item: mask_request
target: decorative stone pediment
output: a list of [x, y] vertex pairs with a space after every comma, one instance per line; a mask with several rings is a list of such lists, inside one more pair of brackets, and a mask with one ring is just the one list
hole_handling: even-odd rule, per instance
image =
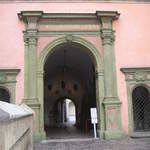
[[143, 68], [121, 68], [121, 70], [125, 75], [126, 82], [127, 81], [133, 81], [140, 82], [149, 81], [150, 79], [150, 68], [146, 67], [148, 68], [145, 67]]
[[15, 102], [15, 93], [16, 79], [17, 74], [20, 72], [20, 69], [0, 69], [0, 87], [7, 89], [8, 89], [10, 96], [10, 102], [13, 103]]
[[0, 82], [4, 83], [7, 82], [15, 82], [16, 80], [16, 76], [20, 71], [20, 69], [0, 69]]
[[[108, 29], [108, 28], [112, 27], [112, 22], [113, 20], [118, 18], [120, 14], [116, 11], [97, 11], [94, 13], [46, 13], [42, 11], [21, 11], [18, 15], [19, 19], [24, 21], [26, 29], [25, 28], [25, 33], [31, 34], [32, 33], [36, 31], [36, 30], [40, 32], [39, 35], [44, 34], [44, 33], [46, 29], [46, 34], [50, 34], [47, 31], [51, 32], [54, 31], [59, 31], [56, 29], [54, 30], [50, 28], [49, 29], [49, 25], [54, 25], [52, 24], [59, 25], [59, 24], [63, 25], [67, 23], [67, 24], [71, 24], [71, 26], [75, 23], [81, 26], [85, 24], [85, 19], [87, 24], [87, 22], [92, 25], [93, 25], [93, 27], [91, 31], [96, 32], [94, 31], [99, 31], [99, 27], [100, 23], [102, 24], [102, 28]], [[90, 28], [86, 28], [85, 27], [84, 32], [88, 32]], [[77, 30], [82, 31], [80, 28], [76, 28], [76, 29], [74, 32], [77, 32]], [[73, 32], [73, 29], [68, 29], [72, 32]], [[63, 31], [66, 32], [64, 29]], [[60, 31], [62, 32], [62, 30]]]

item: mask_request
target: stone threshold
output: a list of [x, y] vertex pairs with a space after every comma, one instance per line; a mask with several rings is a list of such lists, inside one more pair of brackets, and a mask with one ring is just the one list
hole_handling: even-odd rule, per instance
[[43, 140], [39, 143], [43, 144], [50, 143], [56, 142], [54, 143], [67, 142], [76, 142], [89, 141], [94, 141], [92, 140], [96, 141], [94, 140], [99, 140], [99, 138], [73, 138], [71, 139], [55, 139]]

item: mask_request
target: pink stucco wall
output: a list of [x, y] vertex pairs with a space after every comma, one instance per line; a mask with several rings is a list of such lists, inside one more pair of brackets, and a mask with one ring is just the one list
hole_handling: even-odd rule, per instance
[[[22, 70], [17, 77], [16, 94], [16, 104], [20, 104], [24, 96], [24, 83], [23, 85], [24, 77], [24, 44], [22, 31], [24, 30], [24, 23], [19, 20], [17, 14], [18, 13], [23, 10], [42, 10], [46, 13], [47, 12], [74, 12], [78, 13], [81, 12], [90, 13], [94, 13], [98, 10], [113, 11], [117, 11], [121, 14], [118, 20], [114, 22], [114, 28], [116, 32], [115, 48], [117, 73], [118, 94], [120, 99], [122, 103], [121, 109], [122, 115], [122, 122], [124, 131], [127, 132], [128, 130], [128, 114], [126, 88], [126, 84], [124, 79], [124, 75], [120, 72], [120, 68], [125, 67], [146, 67], [150, 66], [150, 61], [149, 57], [150, 53], [150, 33], [149, 29], [150, 25], [150, 18], [149, 20], [150, 12], [150, 3], [145, 4], [131, 3], [114, 3], [67, 3], [69, 4], [63, 3], [0, 3], [0, 49], [0, 68], [18, 68]], [[89, 38], [97, 46], [101, 49], [98, 43], [95, 39]], [[40, 44], [40, 48], [43, 48], [45, 46]], [[41, 50], [39, 48], [38, 52]]]

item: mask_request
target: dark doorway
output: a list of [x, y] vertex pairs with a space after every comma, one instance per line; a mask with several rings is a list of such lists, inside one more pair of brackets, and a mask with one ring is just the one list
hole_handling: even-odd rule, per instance
[[76, 123], [76, 107], [74, 103], [71, 99], [66, 98], [62, 98], [64, 99], [60, 99], [56, 104], [56, 106], [55, 110], [57, 110], [56, 118], [57, 126], [75, 125]]
[[[90, 108], [96, 107], [96, 95], [95, 72], [95, 67], [90, 57], [87, 52], [86, 48], [78, 44], [72, 43], [66, 43], [58, 46], [54, 49], [52, 54], [48, 57], [44, 67], [45, 72], [44, 83], [44, 122], [47, 136], [52, 134], [47, 132], [47, 131], [53, 128], [64, 127], [62, 123], [69, 124], [64, 120], [68, 118], [66, 118], [64, 110], [57, 108], [63, 108], [64, 102], [67, 98], [74, 102], [69, 105], [75, 104], [75, 123], [71, 123], [68, 125], [74, 127], [78, 130], [73, 131], [81, 131], [83, 136], [92, 133], [91, 128], [92, 130], [92, 125], [90, 119]], [[55, 134], [60, 135], [61, 131], [57, 129]], [[58, 101], [63, 98], [63, 101]], [[63, 137], [65, 139], [65, 133]], [[61, 122], [61, 126], [59, 123]], [[59, 114], [58, 112], [59, 109]]]
[[10, 103], [10, 96], [8, 92], [8, 91], [3, 88], [0, 88], [0, 101], [2, 101]]
[[136, 87], [133, 91], [132, 95], [133, 101], [133, 112], [134, 116], [133, 114], [134, 122], [134, 130], [137, 131], [146, 131], [150, 130], [150, 102], [149, 93], [147, 89], [143, 86], [140, 86]]

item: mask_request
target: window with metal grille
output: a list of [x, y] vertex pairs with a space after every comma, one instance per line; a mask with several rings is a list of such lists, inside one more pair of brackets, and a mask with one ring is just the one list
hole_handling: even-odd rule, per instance
[[0, 88], [0, 101], [2, 101], [10, 103], [10, 95], [9, 95], [8, 91], [2, 88]]
[[148, 90], [144, 87], [143, 86], [139, 86], [135, 88], [132, 93], [133, 107], [133, 112], [134, 126], [134, 130], [137, 131], [146, 131], [150, 130], [150, 101], [149, 94]]

